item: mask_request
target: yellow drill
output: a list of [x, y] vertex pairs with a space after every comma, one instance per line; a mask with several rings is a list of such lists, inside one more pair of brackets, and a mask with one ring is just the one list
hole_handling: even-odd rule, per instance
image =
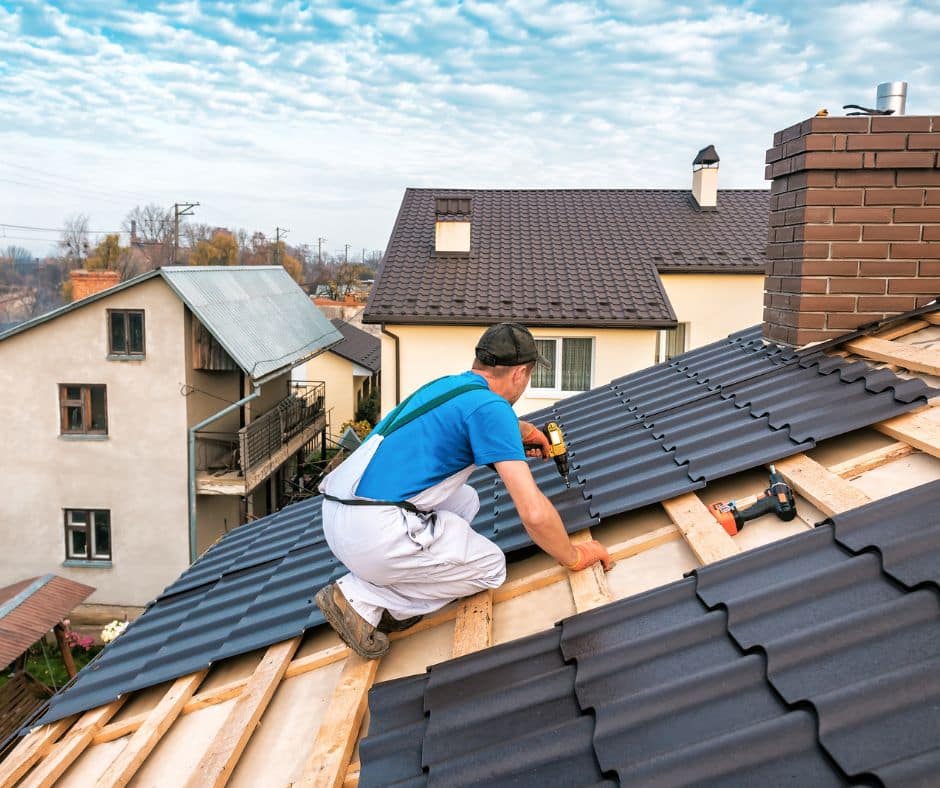
[[[541, 430], [549, 442], [549, 456], [554, 459], [558, 472], [565, 481], [566, 487], [570, 488], [569, 475], [568, 455], [563, 433], [559, 425], [553, 421], [548, 421]], [[542, 448], [537, 444], [525, 444], [525, 449]]]

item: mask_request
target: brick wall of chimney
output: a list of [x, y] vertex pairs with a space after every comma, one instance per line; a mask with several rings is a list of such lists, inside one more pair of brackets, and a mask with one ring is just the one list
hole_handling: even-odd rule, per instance
[[114, 286], [120, 283], [120, 276], [118, 272], [107, 270], [96, 271], [72, 270], [70, 274], [72, 286], [72, 300], [77, 301]]
[[861, 325], [921, 306], [940, 292], [940, 116], [815, 117], [778, 132], [767, 155], [766, 179], [772, 180], [767, 272], [764, 301], [764, 337], [796, 346], [841, 335]]

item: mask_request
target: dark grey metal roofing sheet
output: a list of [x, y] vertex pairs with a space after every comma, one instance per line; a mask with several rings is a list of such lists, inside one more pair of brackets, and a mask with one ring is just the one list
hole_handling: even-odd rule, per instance
[[[562, 763], [579, 763], [584, 776], [566, 775], [572, 785], [596, 783], [595, 758], [603, 776], [631, 786], [708, 786], [880, 784], [890, 786], [934, 786], [940, 759], [940, 597], [936, 586], [937, 552], [930, 549], [940, 533], [939, 480], [840, 515], [812, 530], [696, 570], [681, 581], [566, 619], [553, 630], [432, 667], [423, 686], [427, 728], [419, 731], [408, 717], [399, 726], [409, 729], [408, 752], [419, 750], [429, 784], [480, 784], [482, 774], [497, 784], [538, 785]], [[399, 707], [378, 684], [370, 699], [372, 725], [379, 725], [380, 742], [398, 727]], [[362, 747], [362, 777], [381, 784], [383, 762], [370, 756], [370, 733]]]
[[[816, 440], [903, 413], [935, 393], [919, 381], [908, 382], [837, 360], [821, 362], [761, 342], [758, 329], [749, 329], [660, 365], [563, 400], [531, 417], [540, 423], [550, 418], [560, 422], [569, 447], [572, 489], [566, 490], [552, 462], [530, 462], [536, 480], [558, 507], [569, 533], [609, 517], [703, 487], [707, 481], [749, 469], [810, 448]], [[320, 587], [345, 571], [326, 548], [318, 496], [234, 530], [208, 551], [174, 583], [65, 691], [52, 699], [46, 722], [201, 668], [213, 661], [266, 646], [323, 622], [311, 598]], [[486, 467], [475, 472], [470, 481], [480, 494], [481, 509], [472, 526], [508, 553], [533, 546], [497, 475]], [[792, 407], [802, 390], [825, 386], [828, 396], [803, 410]], [[657, 392], [657, 377], [666, 383]], [[795, 438], [790, 423], [800, 426]]]
[[369, 726], [370, 736], [360, 744], [360, 759], [368, 761], [372, 766], [367, 774], [360, 775], [359, 784], [362, 788], [377, 788], [381, 786], [426, 786], [427, 778], [422, 768], [422, 749], [427, 721], [424, 709], [424, 696], [428, 678], [426, 673], [390, 681], [373, 687], [370, 691], [370, 702], [388, 712]]
[[330, 323], [342, 334], [342, 341], [330, 347], [330, 351], [364, 367], [373, 372], [378, 372], [381, 368], [381, 342], [379, 338], [339, 318], [333, 318]]

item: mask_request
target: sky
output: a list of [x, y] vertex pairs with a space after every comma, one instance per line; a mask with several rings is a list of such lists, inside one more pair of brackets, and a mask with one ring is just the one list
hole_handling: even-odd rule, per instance
[[197, 202], [195, 222], [266, 232], [287, 227], [289, 244], [308, 243], [338, 254], [350, 243], [350, 259], [386, 245], [405, 188], [689, 188], [693, 155], [710, 143], [720, 152], [720, 188], [764, 188], [763, 159], [774, 132], [827, 108], [836, 115], [847, 102], [873, 106], [878, 82], [909, 81], [908, 114], [940, 114], [940, 0], [881, 0], [853, 3], [747, 1], [680, 4], [670, 1], [416, 0], [353, 3], [195, 0], [141, 3], [107, 0], [47, 3], [0, 0], [0, 249], [15, 244], [42, 256], [52, 249], [67, 218], [85, 213], [94, 231], [116, 230], [134, 205]]

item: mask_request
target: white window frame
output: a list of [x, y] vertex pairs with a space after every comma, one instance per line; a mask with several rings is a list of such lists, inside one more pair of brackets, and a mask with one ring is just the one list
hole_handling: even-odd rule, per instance
[[577, 340], [584, 339], [591, 341], [590, 359], [591, 363], [587, 390], [593, 389], [596, 364], [596, 336], [541, 336], [537, 335], [533, 338], [538, 341], [554, 341], [556, 345], [555, 386], [551, 388], [537, 388], [530, 384], [528, 388], [528, 393], [536, 397], [550, 396], [555, 397], [584, 393], [580, 391], [567, 391], [561, 388], [562, 370], [562, 340], [569, 339]]
[[[98, 509], [83, 509], [71, 508], [65, 510], [66, 554], [66, 561], [95, 561], [100, 562], [111, 561], [113, 549], [106, 554], [98, 553], [95, 534], [95, 517], [99, 514], [107, 514], [109, 539], [113, 538], [112, 522], [110, 510]], [[85, 554], [79, 555], [72, 550], [71, 532], [78, 530], [85, 530], [88, 549]], [[75, 522], [73, 516], [77, 514], [84, 514], [87, 518], [86, 524]]]
[[[686, 322], [680, 322], [675, 329], [670, 329], [660, 330], [657, 335], [656, 353], [655, 354], [654, 363], [658, 364], [667, 362], [672, 358], [685, 352], [689, 349], [690, 324]], [[682, 341], [683, 347], [677, 352], [673, 354], [668, 354], [669, 338], [670, 333], [677, 332], [682, 330]]]

